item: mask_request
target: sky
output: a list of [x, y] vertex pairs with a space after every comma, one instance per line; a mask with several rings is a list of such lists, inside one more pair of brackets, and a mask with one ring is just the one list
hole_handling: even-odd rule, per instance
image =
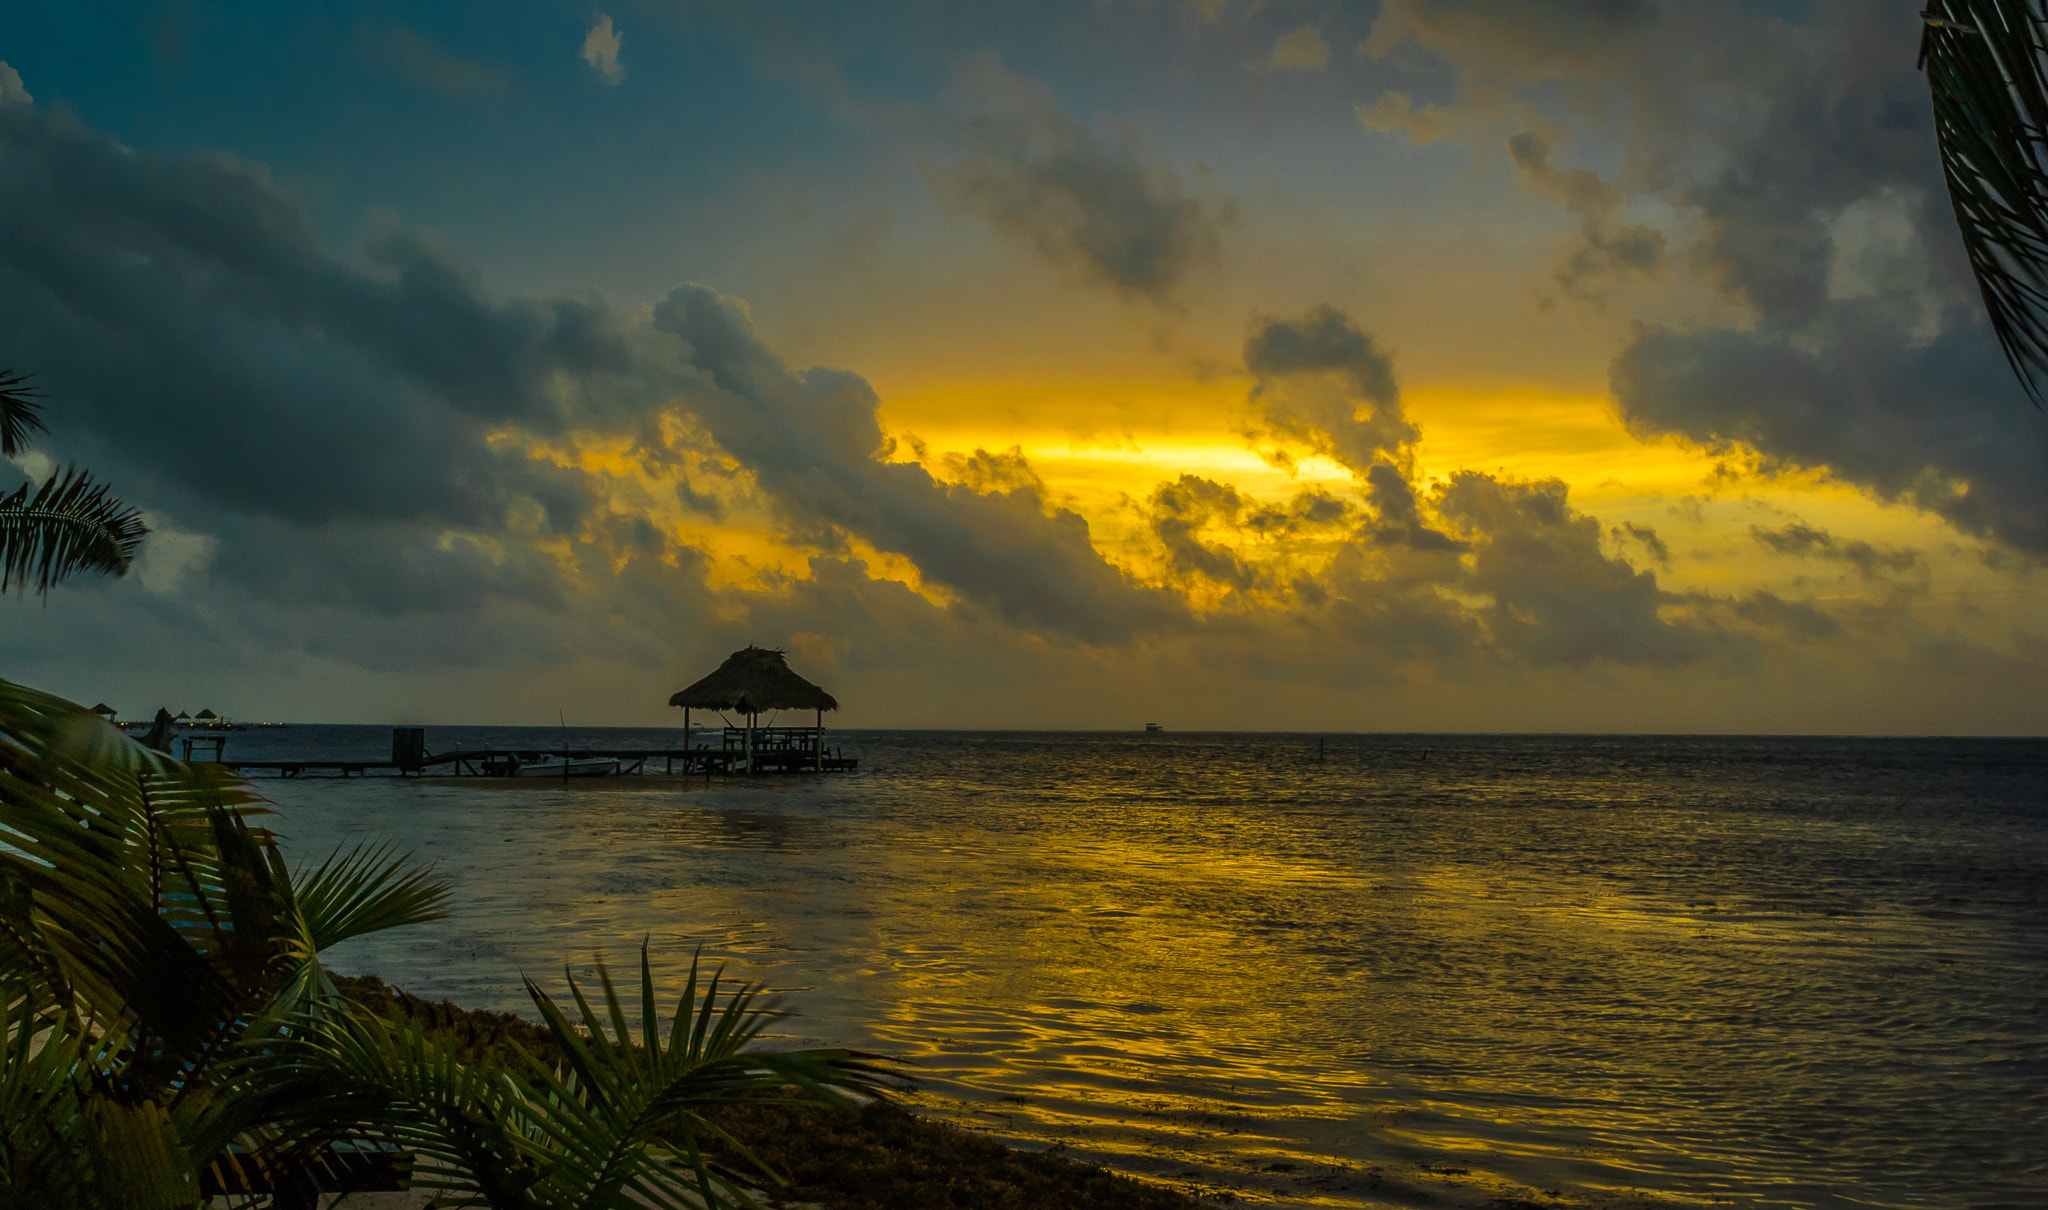
[[0, 676], [144, 717], [158, 706], [278, 721], [674, 725], [667, 697], [748, 643], [776, 647], [842, 702], [838, 726], [1393, 731], [2042, 734], [2048, 654], [2048, 419], [2025, 400], [1985, 323], [1943, 188], [1917, 50], [1918, 4], [1876, 0], [1082, 0], [1007, 6], [902, 2], [300, 3], [29, 1], [0, 8], [0, 366], [36, 377], [51, 432], [0, 474], [0, 491], [76, 462], [144, 511], [152, 532], [132, 572], [0, 599]]

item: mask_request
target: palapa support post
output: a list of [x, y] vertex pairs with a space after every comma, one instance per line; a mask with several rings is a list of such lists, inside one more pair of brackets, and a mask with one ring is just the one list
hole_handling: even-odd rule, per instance
[[814, 740], [814, 771], [823, 772], [823, 747], [822, 743], [823, 731], [822, 717], [823, 710], [821, 706], [817, 710]]

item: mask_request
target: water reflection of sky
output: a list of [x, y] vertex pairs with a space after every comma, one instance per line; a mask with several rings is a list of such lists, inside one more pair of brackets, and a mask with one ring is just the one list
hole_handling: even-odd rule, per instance
[[645, 936], [672, 979], [695, 947], [789, 993], [788, 1040], [865, 1045], [914, 1061], [931, 1109], [1020, 1141], [1055, 1142], [1142, 1174], [1307, 1206], [1480, 1201], [1519, 1189], [1756, 1205], [1951, 1205], [2041, 1202], [2048, 965], [2041, 948], [2045, 746], [1975, 741], [1344, 740], [1316, 763], [1313, 741], [1275, 737], [992, 737], [862, 736], [860, 776], [749, 783], [273, 783], [289, 853], [305, 858], [352, 839], [392, 839], [439, 863], [458, 890], [448, 921], [354, 944], [335, 963], [469, 1004], [518, 1009], [521, 972], [549, 979], [599, 952], [626, 963]]

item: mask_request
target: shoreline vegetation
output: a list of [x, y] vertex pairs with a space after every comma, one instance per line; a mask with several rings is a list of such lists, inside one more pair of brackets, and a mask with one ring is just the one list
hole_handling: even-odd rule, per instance
[[[914, 1114], [889, 1100], [875, 1100], [853, 1117], [822, 1107], [720, 1105], [704, 1115], [735, 1138], [789, 1183], [760, 1190], [764, 1206], [832, 1210], [1199, 1210], [1216, 1204], [1052, 1153], [1021, 1150]], [[521, 1047], [547, 1063], [560, 1063], [564, 1057], [545, 1029], [515, 1014], [465, 1008], [444, 1000], [432, 1003], [374, 977], [329, 974], [339, 993], [365, 1010], [390, 1021], [414, 1025], [461, 1052], [478, 1055], [509, 1046]], [[742, 1172], [750, 1167], [729, 1152], [718, 1157]]]
[[[714, 1152], [717, 1159], [752, 1178], [763, 1210], [1207, 1210], [1236, 1205], [1285, 1204], [1289, 1199], [1270, 1190], [1203, 1185], [1173, 1186], [1115, 1172], [1078, 1158], [1012, 1146], [954, 1124], [921, 1115], [895, 1101], [877, 1098], [853, 1117], [824, 1106], [723, 1106], [707, 1109], [704, 1117], [730, 1134], [788, 1183], [772, 1186], [730, 1151]], [[1514, 1187], [1455, 1167], [1422, 1165], [1400, 1174], [1376, 1167], [1334, 1171], [1301, 1192], [1319, 1202], [1329, 1193], [1368, 1193], [1379, 1206], [1484, 1210], [1671, 1210], [1670, 1203], [1632, 1192], [1593, 1197]], [[371, 975], [347, 976], [327, 972], [340, 995], [372, 1015], [420, 1029], [460, 1054], [476, 1055], [517, 1045], [548, 1064], [564, 1058], [546, 1029], [516, 1014], [464, 1007], [447, 1000], [428, 1001]]]

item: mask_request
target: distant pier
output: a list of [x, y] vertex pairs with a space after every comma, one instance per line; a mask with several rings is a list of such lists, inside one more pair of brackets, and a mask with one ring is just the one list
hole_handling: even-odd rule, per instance
[[396, 728], [393, 732], [393, 754], [390, 760], [305, 758], [277, 760], [240, 760], [226, 758], [215, 741], [215, 763], [238, 773], [263, 773], [282, 778], [327, 777], [466, 777], [542, 779], [560, 770], [577, 780], [588, 780], [588, 774], [575, 768], [575, 762], [618, 762], [606, 775], [737, 776], [855, 771], [860, 760], [820, 746], [820, 733], [813, 728], [763, 728], [752, 730], [751, 742], [738, 728], [726, 731], [719, 746], [613, 749], [591, 748], [492, 748], [429, 754], [425, 749], [423, 728]]

